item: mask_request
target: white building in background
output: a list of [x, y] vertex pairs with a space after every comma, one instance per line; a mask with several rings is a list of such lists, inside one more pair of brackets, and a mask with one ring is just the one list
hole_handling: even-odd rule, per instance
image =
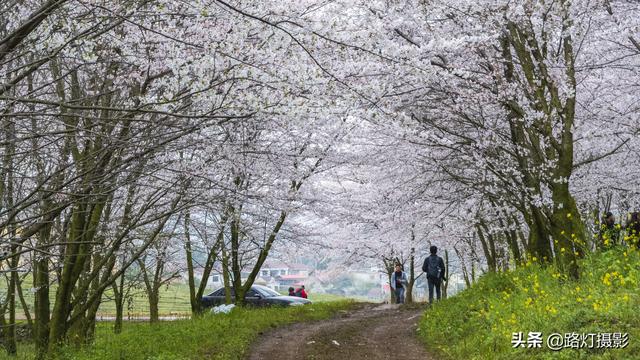
[[[268, 261], [263, 264], [258, 275], [255, 280], [255, 284], [267, 286], [277, 291], [285, 291], [290, 287], [297, 287], [305, 284], [308, 279], [312, 269], [304, 264], [298, 264], [294, 263], [290, 264], [284, 262]], [[217, 289], [224, 286], [223, 278], [221, 269], [215, 269], [210, 276], [207, 287], [211, 289]], [[247, 279], [249, 272], [241, 272], [243, 283]], [[201, 279], [203, 274], [196, 270], [195, 277]]]
[[277, 291], [286, 291], [290, 287], [298, 287], [305, 284], [309, 277], [311, 270], [311, 268], [303, 264], [268, 261], [260, 268], [259, 276], [256, 280], [256, 283], [262, 284], [271, 288]]
[[304, 277], [309, 277], [310, 271], [311, 273], [311, 268], [303, 264], [298, 264], [294, 263], [290, 264], [282, 262], [274, 262], [266, 261], [263, 265], [260, 271], [260, 276], [269, 276], [273, 277], [280, 276], [287, 276], [294, 275]]

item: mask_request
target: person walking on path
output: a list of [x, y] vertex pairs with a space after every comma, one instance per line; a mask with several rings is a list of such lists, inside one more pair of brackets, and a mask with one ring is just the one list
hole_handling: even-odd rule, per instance
[[437, 300], [441, 300], [441, 284], [443, 280], [446, 281], [444, 260], [437, 255], [437, 246], [430, 246], [430, 255], [425, 260], [422, 269], [426, 274], [428, 283], [429, 299], [429, 304], [433, 303], [434, 287], [436, 292]]
[[405, 287], [408, 283], [407, 275], [402, 269], [401, 265], [397, 264], [394, 271], [391, 276], [391, 287], [394, 292], [397, 304], [404, 304], [404, 299]]

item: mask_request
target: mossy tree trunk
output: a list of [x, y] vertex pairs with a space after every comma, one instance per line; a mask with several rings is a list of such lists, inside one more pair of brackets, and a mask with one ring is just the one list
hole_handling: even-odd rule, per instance
[[[413, 291], [416, 280], [415, 271], [415, 248], [412, 247], [410, 251], [409, 262], [409, 279], [406, 290], [405, 299], [406, 303], [413, 303]], [[412, 228], [412, 240], [416, 239]]]
[[[504, 75], [507, 82], [523, 87], [528, 104], [519, 103], [514, 99], [507, 99], [504, 104], [508, 111], [513, 143], [525, 150], [517, 154], [520, 172], [528, 189], [534, 190], [532, 195], [541, 197], [543, 187], [550, 190], [552, 203], [550, 207], [529, 200], [529, 211], [524, 214], [530, 229], [529, 252], [542, 261], [550, 261], [554, 258], [551, 249], [553, 243], [558, 262], [563, 270], [571, 277], [578, 277], [576, 257], [582, 256], [582, 243], [586, 241], [586, 234], [579, 210], [570, 191], [570, 181], [574, 166], [573, 153], [573, 132], [576, 98], [575, 57], [571, 34], [570, 3], [562, 0], [559, 5], [562, 9], [563, 23], [562, 35], [559, 50], [549, 49], [544, 28], [538, 36], [529, 24], [523, 24], [510, 21], [506, 24], [505, 35], [502, 40], [502, 54], [505, 61]], [[547, 56], [554, 56], [557, 61], [562, 63], [565, 76], [564, 83], [559, 84], [547, 67]], [[559, 87], [568, 88], [568, 91], [561, 91]], [[536, 112], [532, 119], [530, 112]]]

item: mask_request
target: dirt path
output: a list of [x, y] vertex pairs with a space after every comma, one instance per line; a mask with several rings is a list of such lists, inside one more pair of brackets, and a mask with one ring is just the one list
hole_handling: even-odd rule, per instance
[[424, 360], [433, 359], [426, 351], [425, 347], [416, 337], [417, 325], [424, 311], [424, 307], [416, 308], [400, 307], [393, 305], [364, 304], [355, 310], [341, 312], [339, 316], [332, 319], [310, 323], [300, 323], [288, 326], [263, 334], [252, 348], [247, 359], [254, 360], [333, 359], [346, 359], [350, 360], [369, 359], [417, 359]]

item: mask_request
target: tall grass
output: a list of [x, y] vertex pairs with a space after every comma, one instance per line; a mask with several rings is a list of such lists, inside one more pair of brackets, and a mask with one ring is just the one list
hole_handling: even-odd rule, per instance
[[[592, 254], [580, 262], [581, 274], [579, 281], [570, 280], [556, 271], [553, 266], [545, 267], [529, 263], [524, 267], [511, 272], [483, 276], [476, 284], [454, 297], [442, 301], [426, 311], [420, 325], [419, 332], [429, 348], [444, 358], [455, 359], [640, 359], [640, 253], [634, 249], [620, 247], [611, 250]], [[624, 349], [563, 349], [554, 353], [543, 343], [541, 348], [513, 348], [511, 340], [514, 332], [522, 332], [525, 341], [529, 332], [542, 332], [545, 340], [550, 333], [629, 333], [629, 345]]]

